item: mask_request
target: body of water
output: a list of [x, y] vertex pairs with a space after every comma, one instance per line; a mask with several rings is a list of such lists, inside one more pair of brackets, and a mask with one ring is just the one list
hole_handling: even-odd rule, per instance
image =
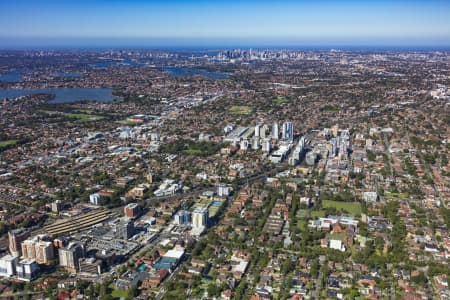
[[111, 61], [107, 60], [108, 61], [101, 61], [93, 63], [89, 63], [88, 65], [90, 68], [97, 69], [103, 69], [108, 68], [114, 66], [126, 66], [137, 67], [144, 66], [144, 63], [139, 62], [132, 60], [115, 60]]
[[10, 99], [22, 96], [37, 94], [49, 94], [54, 95], [53, 99], [48, 102], [51, 103], [70, 103], [84, 101], [111, 102], [116, 98], [112, 94], [112, 88], [51, 88], [49, 89], [0, 89], [0, 99], [8, 98]]
[[186, 68], [180, 67], [165, 67], [164, 66], [163, 71], [167, 72], [171, 75], [175, 77], [183, 77], [187, 76], [200, 75], [213, 79], [225, 79], [227, 78], [231, 75], [227, 73], [213, 72], [211, 72], [201, 69]]
[[22, 80], [22, 76], [27, 73], [25, 72], [27, 71], [16, 70], [14, 71], [12, 71], [4, 73], [0, 73], [0, 82], [5, 82], [10, 83], [19, 82]]

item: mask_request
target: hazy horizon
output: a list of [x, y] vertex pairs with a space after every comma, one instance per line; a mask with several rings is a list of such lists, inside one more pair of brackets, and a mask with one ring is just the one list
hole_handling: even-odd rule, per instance
[[290, 48], [306, 47], [310, 48], [335, 47], [425, 49], [450, 49], [450, 2], [437, 0], [359, 1], [354, 0], [334, 1], [325, 0], [313, 1], [237, 1], [171, 0], [167, 1], [117, 0], [108, 1], [102, 0], [93, 1], [81, 0], [76, 2], [48, 0], [41, 1], [18, 0], [0, 2], [0, 49], [61, 48], [163, 48], [259, 47]]

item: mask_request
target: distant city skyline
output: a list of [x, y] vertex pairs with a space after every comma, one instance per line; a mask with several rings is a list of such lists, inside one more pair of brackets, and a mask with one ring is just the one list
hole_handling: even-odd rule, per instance
[[225, 47], [229, 46], [256, 47], [315, 47], [320, 48], [336, 46], [349, 47], [391, 47], [444, 48], [450, 46], [450, 2], [437, 0], [423, 1], [412, 0], [408, 1], [357, 1], [353, 0], [335, 1], [320, 0], [316, 1], [208, 1], [204, 0], [192, 1], [183, 0], [149, 1], [130, 0], [66, 1], [45, 0], [41, 1], [21, 0], [0, 2], [0, 48], [53, 47], [91, 47]]

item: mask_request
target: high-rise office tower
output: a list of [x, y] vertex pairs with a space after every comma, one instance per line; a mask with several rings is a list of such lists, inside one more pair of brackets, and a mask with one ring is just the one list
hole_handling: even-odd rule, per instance
[[274, 122], [273, 126], [272, 127], [272, 138], [274, 139], [278, 139], [279, 137], [279, 126], [277, 122]]
[[12, 255], [16, 257], [18, 257], [22, 255], [21, 243], [28, 238], [30, 234], [29, 230], [23, 229], [16, 229], [8, 232], [9, 242], [9, 249]]
[[73, 272], [74, 273], [78, 271], [79, 269], [79, 259], [83, 257], [84, 255], [84, 247], [82, 244], [78, 243], [71, 243], [67, 246], [69, 247], [61, 248], [59, 250], [59, 261], [61, 266], [66, 268], [69, 272]]
[[259, 137], [260, 135], [260, 126], [259, 124], [255, 126], [255, 130], [254, 130], [255, 132], [254, 133], [255, 137]]
[[112, 224], [112, 229], [115, 238], [120, 239], [127, 240], [133, 236], [135, 232], [134, 222], [131, 219], [127, 218], [122, 218], [117, 222]]
[[208, 219], [208, 207], [198, 207], [193, 211], [192, 216], [192, 227], [195, 228], [202, 228], [207, 227]]
[[293, 129], [293, 123], [289, 121], [288, 121], [283, 124], [282, 132], [282, 136], [283, 140], [289, 141], [292, 142], [294, 138]]
[[267, 138], [263, 140], [262, 147], [262, 151], [268, 153], [271, 151], [271, 146], [270, 139]]
[[260, 129], [260, 138], [265, 139], [266, 137], [267, 131], [268, 133], [269, 128], [265, 123]]
[[174, 223], [178, 225], [183, 225], [187, 224], [191, 222], [191, 212], [190, 212], [186, 210], [179, 210], [174, 216]]

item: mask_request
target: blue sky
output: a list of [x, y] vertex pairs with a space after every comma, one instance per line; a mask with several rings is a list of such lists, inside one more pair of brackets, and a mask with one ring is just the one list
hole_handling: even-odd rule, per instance
[[122, 45], [126, 46], [150, 44], [170, 45], [183, 44], [234, 44], [246, 43], [250, 44], [297, 45], [345, 44], [352, 45], [389, 45], [446, 46], [450, 45], [450, 1], [438, 0], [411, 0], [405, 1], [371, 0], [327, 0], [304, 1], [230, 0], [226, 1], [204, 0], [191, 1], [183, 0], [149, 1], [125, 0], [0, 0], [0, 46], [53, 45]]

